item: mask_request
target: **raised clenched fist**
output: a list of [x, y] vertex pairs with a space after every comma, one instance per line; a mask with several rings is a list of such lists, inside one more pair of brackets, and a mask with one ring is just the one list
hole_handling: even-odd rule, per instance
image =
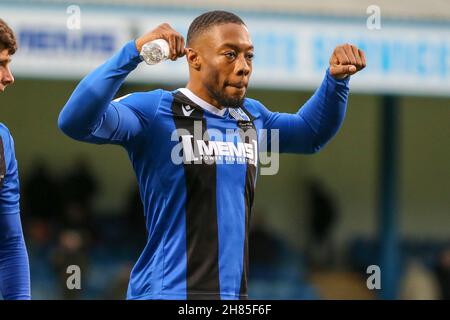
[[366, 67], [366, 60], [364, 52], [353, 45], [349, 44], [344, 44], [336, 47], [334, 50], [329, 62], [330, 64], [330, 73], [334, 78], [338, 79], [342, 79], [350, 75], [352, 75]]

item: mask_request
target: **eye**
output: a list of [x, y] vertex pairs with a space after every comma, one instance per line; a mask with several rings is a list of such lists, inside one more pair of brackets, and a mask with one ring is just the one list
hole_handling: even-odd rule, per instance
[[228, 51], [230, 52], [225, 52], [224, 55], [229, 58], [232, 59], [236, 58], [236, 53], [233, 51]]
[[254, 53], [251, 52], [247, 54], [246, 57], [248, 60], [253, 60], [254, 58]]

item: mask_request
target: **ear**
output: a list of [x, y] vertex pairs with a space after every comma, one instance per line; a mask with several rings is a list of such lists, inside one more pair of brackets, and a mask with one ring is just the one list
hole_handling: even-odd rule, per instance
[[198, 54], [194, 49], [190, 48], [185, 48], [186, 52], [186, 58], [190, 67], [196, 70], [199, 70], [200, 68], [201, 63], [200, 62], [200, 58]]

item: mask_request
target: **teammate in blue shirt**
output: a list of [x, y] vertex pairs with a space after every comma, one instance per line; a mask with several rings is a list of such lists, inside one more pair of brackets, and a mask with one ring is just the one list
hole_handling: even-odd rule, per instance
[[[131, 273], [127, 299], [246, 299], [248, 272], [248, 237], [256, 178], [259, 144], [263, 138], [262, 129], [279, 131], [279, 152], [312, 153], [319, 151], [335, 134], [343, 122], [347, 102], [349, 76], [365, 67], [364, 53], [352, 45], [337, 46], [330, 60], [330, 66], [320, 87], [303, 107], [295, 114], [271, 112], [261, 102], [244, 97], [252, 70], [253, 48], [248, 30], [243, 21], [234, 14], [223, 11], [211, 11], [197, 17], [189, 27], [186, 48], [183, 37], [167, 24], [163, 24], [142, 37], [128, 43], [114, 56], [87, 76], [80, 82], [60, 114], [58, 123], [61, 130], [73, 139], [93, 143], [110, 143], [123, 146], [128, 153], [138, 180], [148, 233], [147, 244]], [[185, 56], [189, 66], [189, 80], [186, 86], [173, 91], [159, 90], [135, 93], [113, 100], [124, 79], [142, 62], [139, 53], [144, 43], [161, 38], [167, 40], [171, 49], [170, 60]]]
[[[17, 162], [15, 156], [13, 139], [7, 127], [0, 123], [0, 295], [7, 300], [26, 300], [30, 299], [30, 284], [29, 263], [21, 225], [19, 201], [20, 196], [19, 191], [19, 183]], [[0, 19], [0, 92], [4, 91], [6, 87], [14, 82], [14, 78], [9, 67], [11, 57], [15, 52], [17, 47], [15, 38], [12, 31], [3, 20]]]

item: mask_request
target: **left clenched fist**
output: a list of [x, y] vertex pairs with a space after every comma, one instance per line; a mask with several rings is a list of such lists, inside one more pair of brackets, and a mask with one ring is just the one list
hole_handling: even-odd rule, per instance
[[344, 44], [336, 47], [334, 50], [329, 62], [330, 64], [330, 73], [333, 77], [337, 79], [341, 79], [345, 78], [350, 75], [352, 75], [361, 70], [366, 66], [366, 60], [364, 52], [353, 45], [349, 44]]

